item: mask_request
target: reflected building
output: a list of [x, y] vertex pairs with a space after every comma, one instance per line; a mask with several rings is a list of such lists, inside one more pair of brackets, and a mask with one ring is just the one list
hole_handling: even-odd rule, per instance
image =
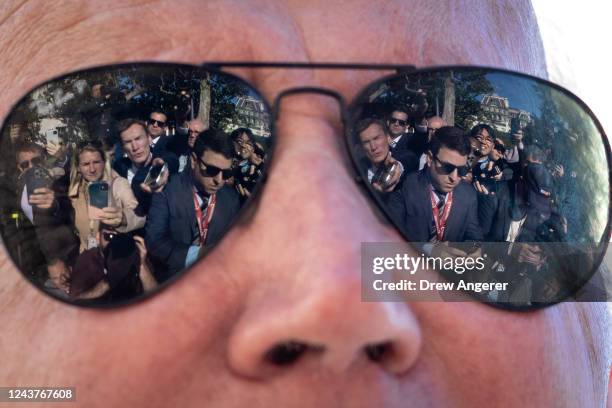
[[270, 115], [267, 111], [265, 104], [260, 99], [250, 96], [238, 96], [235, 103], [236, 109], [239, 116], [236, 120], [229, 123], [226, 129], [229, 132], [237, 128], [242, 127], [250, 128], [256, 136], [267, 137], [271, 136], [270, 121]]
[[484, 118], [494, 129], [500, 132], [507, 133], [515, 132], [520, 129], [523, 129], [532, 122], [531, 113], [520, 109], [510, 107], [508, 98], [494, 94], [485, 94], [481, 102], [481, 107]]

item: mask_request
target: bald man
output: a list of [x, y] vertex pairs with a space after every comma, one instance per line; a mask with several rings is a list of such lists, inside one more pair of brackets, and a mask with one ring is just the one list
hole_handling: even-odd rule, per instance
[[178, 158], [179, 166], [179, 173], [184, 171], [188, 163], [188, 160], [194, 145], [197, 138], [207, 127], [201, 119], [193, 119], [187, 123], [187, 135], [180, 134], [178, 133], [170, 139], [165, 147], [166, 150]]
[[[447, 122], [442, 118], [438, 116], [433, 116], [427, 119], [427, 142], [429, 143], [434, 132], [438, 129], [442, 127], [447, 126]], [[423, 169], [427, 163], [427, 153], [422, 153], [419, 159], [419, 170]]]
[[[316, 95], [302, 94], [283, 99], [275, 129], [278, 139], [266, 187], [216, 248], [170, 286], [144, 302], [110, 310], [86, 310], [68, 306], [43, 295], [20, 275], [3, 251], [0, 291], [0, 385], [75, 386], [77, 401], [69, 406], [100, 407], [234, 406], [267, 407], [533, 406], [602, 407], [605, 403], [610, 356], [606, 304], [563, 303], [530, 313], [514, 313], [477, 303], [406, 303], [362, 302], [360, 295], [360, 242], [402, 241], [398, 231], [382, 219], [354, 180], [354, 170], [347, 164], [340, 119], [335, 101]], [[466, 64], [498, 67], [546, 77], [544, 54], [531, 4], [523, 1], [474, 1], [469, 7], [454, 1], [375, 1], [329, 2], [196, 0], [144, 2], [111, 0], [62, 3], [62, 7], [41, 7], [40, 3], [5, 0], [0, 11], [1, 30], [0, 115], [5, 118], [24, 90], [62, 74], [86, 67], [133, 61], [175, 61], [198, 64], [205, 60], [389, 62], [420, 66]], [[283, 88], [313, 86], [334, 89], [350, 101], [363, 87], [382, 77], [382, 72], [313, 70], [231, 70], [255, 85], [270, 102]]]

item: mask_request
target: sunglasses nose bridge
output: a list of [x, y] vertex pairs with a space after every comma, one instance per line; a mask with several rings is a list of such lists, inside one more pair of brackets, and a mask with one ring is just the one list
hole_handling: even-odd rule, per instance
[[280, 108], [280, 102], [284, 97], [293, 95], [310, 94], [318, 94], [330, 97], [337, 101], [340, 111], [340, 115], [343, 126], [346, 126], [348, 115], [348, 110], [346, 102], [343, 96], [336, 91], [335, 90], [321, 87], [295, 87], [293, 88], [285, 89], [275, 97], [272, 108], [272, 118], [275, 123], [278, 120]]

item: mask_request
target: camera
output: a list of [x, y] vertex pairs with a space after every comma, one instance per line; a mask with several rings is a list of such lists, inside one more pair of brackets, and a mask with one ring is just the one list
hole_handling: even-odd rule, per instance
[[391, 185], [391, 181], [394, 173], [398, 166], [398, 162], [394, 162], [389, 165], [384, 164], [379, 167], [374, 175], [372, 179], [372, 183], [379, 183], [383, 189], [387, 189]]
[[161, 164], [151, 166], [144, 182], [146, 184], [153, 189], [157, 189], [160, 185], [163, 174], [167, 169], [167, 165], [164, 163], [163, 165]]

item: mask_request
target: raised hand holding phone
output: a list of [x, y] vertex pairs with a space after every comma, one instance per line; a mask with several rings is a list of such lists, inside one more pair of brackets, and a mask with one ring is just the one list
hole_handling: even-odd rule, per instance
[[93, 220], [99, 220], [104, 219], [104, 209], [108, 208], [109, 197], [108, 199], [109, 186], [106, 181], [97, 181], [89, 184], [88, 189], [89, 201], [88, 210], [89, 218]]

